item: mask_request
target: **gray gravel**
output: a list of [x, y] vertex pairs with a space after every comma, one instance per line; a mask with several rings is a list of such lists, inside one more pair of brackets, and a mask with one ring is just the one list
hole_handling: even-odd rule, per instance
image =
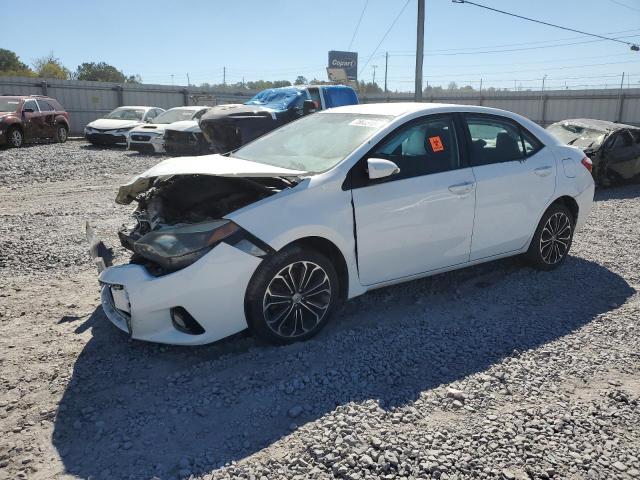
[[[587, 227], [576, 237], [571, 257], [561, 269], [550, 274], [533, 271], [514, 258], [371, 292], [346, 304], [320, 336], [308, 342], [286, 347], [264, 346], [244, 334], [206, 347], [184, 348], [132, 342], [107, 322], [99, 306], [95, 273], [85, 257], [82, 228], [88, 218], [110, 239], [130, 210], [113, 204], [117, 184], [158, 160], [120, 150], [89, 150], [81, 142], [0, 151], [0, 338], [0, 478], [196, 479], [379, 479], [524, 479], [528, 478], [611, 479], [640, 478], [640, 294], [640, 185], [631, 185], [599, 192]], [[44, 157], [42, 172], [34, 167]]]

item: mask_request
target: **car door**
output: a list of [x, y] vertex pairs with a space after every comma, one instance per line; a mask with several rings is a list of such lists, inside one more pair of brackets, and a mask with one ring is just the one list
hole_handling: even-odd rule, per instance
[[469, 155], [477, 184], [475, 215], [470, 260], [477, 260], [519, 250], [525, 246], [536, 227], [545, 207], [554, 194], [556, 178], [556, 160], [553, 152], [515, 121], [500, 115], [465, 114]]
[[607, 140], [604, 151], [604, 159], [608, 168], [624, 179], [631, 179], [640, 172], [640, 152], [631, 134], [628, 130], [621, 130], [613, 135], [611, 139]]
[[56, 112], [54, 107], [46, 101], [38, 98], [37, 102], [40, 110], [41, 124], [41, 129], [40, 135], [43, 137], [54, 137], [55, 133], [55, 120]]
[[[460, 134], [453, 115], [431, 115], [413, 121], [397, 129], [377, 145], [351, 170], [351, 180], [360, 281], [367, 286], [467, 262], [469, 258], [475, 201], [473, 170], [466, 166], [465, 154], [459, 150]], [[366, 170], [367, 158], [380, 158], [393, 161], [400, 169], [399, 173], [383, 179], [369, 180]]]
[[42, 137], [43, 133], [43, 120], [40, 113], [39, 108], [35, 100], [29, 99], [24, 102], [22, 109], [23, 126], [25, 135], [25, 139], [34, 139]]

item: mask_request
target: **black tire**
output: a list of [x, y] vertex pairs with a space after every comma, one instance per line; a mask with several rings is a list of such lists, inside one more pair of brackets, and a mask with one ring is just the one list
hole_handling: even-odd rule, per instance
[[566, 259], [571, 247], [575, 223], [572, 213], [564, 205], [558, 204], [553, 204], [545, 213], [540, 221], [527, 252], [526, 257], [532, 266], [540, 270], [548, 271], [558, 268]]
[[247, 288], [245, 299], [245, 310], [249, 327], [252, 333], [260, 339], [273, 344], [282, 345], [306, 340], [317, 334], [326, 324], [339, 301], [340, 286], [335, 268], [328, 258], [314, 250], [293, 246], [284, 249], [263, 261], [254, 274]]
[[56, 127], [55, 137], [54, 138], [57, 143], [64, 143], [67, 141], [68, 137], [68, 130], [66, 126], [62, 124], [58, 124]]
[[20, 128], [16, 127], [10, 127], [7, 132], [7, 145], [14, 148], [18, 148], [22, 146], [24, 142], [24, 136]]

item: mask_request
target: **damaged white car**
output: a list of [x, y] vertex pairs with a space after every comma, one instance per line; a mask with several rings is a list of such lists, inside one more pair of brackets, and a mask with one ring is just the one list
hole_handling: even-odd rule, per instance
[[136, 177], [118, 190], [117, 203], [135, 202], [134, 223], [120, 232], [121, 245], [134, 252], [128, 264], [109, 267], [108, 251], [102, 243], [91, 237], [93, 257], [101, 267], [102, 305], [110, 321], [137, 340], [188, 345], [209, 343], [248, 328], [259, 338], [280, 344], [303, 340], [319, 332], [340, 302], [376, 288], [521, 253], [540, 269], [551, 270], [561, 265], [568, 255], [573, 235], [585, 222], [591, 208], [594, 186], [589, 170], [591, 164], [580, 149], [564, 145], [533, 122], [509, 112], [483, 107], [406, 103], [338, 107], [306, 117], [275, 130], [226, 156], [214, 155], [169, 159]]

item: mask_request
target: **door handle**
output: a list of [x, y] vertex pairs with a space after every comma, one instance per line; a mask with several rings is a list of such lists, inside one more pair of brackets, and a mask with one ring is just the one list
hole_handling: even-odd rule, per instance
[[453, 193], [460, 195], [463, 195], [469, 193], [474, 188], [475, 184], [475, 182], [462, 182], [464, 183], [456, 184], [452, 185], [448, 187], [448, 190]]
[[542, 177], [546, 177], [552, 173], [552, 167], [550, 166], [542, 166], [544, 167], [539, 167], [534, 169], [534, 173]]

